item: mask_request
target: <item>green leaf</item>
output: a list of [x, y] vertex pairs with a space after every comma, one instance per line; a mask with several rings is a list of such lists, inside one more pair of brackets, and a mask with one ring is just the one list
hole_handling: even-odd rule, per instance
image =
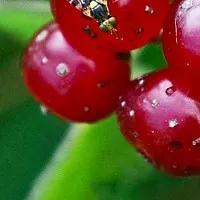
[[52, 18], [49, 13], [34, 13], [14, 11], [8, 10], [4, 10], [0, 9], [0, 44], [1, 42], [0, 49], [0, 84], [1, 82], [0, 91], [0, 113], [3, 113], [15, 108], [17, 106], [27, 100], [30, 96], [28, 95], [21, 77], [20, 65], [20, 61], [23, 51], [29, 40], [37, 29]]
[[38, 104], [32, 100], [29, 100], [20, 105], [5, 114], [1, 114], [0, 129], [0, 181], [1, 179], [0, 195], [2, 200], [22, 200], [31, 186], [32, 182], [47, 162], [52, 153], [55, 149], [56, 145], [60, 142], [62, 138], [64, 133], [69, 126], [70, 125], [50, 115], [43, 116], [41, 112]]
[[[20, 63], [20, 59], [24, 48], [30, 38], [38, 28], [52, 18], [51, 13], [32, 12], [0, 9], [0, 92], [0, 114], [1, 118], [0, 123], [0, 178], [1, 182], [0, 191], [0, 200], [22, 200], [31, 186], [31, 184], [35, 178], [47, 162], [55, 148], [62, 138], [63, 134], [69, 126], [67, 123], [49, 115], [45, 117], [41, 113], [38, 105], [27, 92], [21, 76]], [[2, 2], [0, 2], [0, 8], [2, 8]]]
[[135, 173], [138, 173], [138, 169], [143, 168], [145, 169], [145, 174], [141, 173], [140, 176], [141, 178], [152, 169], [148, 166], [143, 164], [146, 163], [141, 160], [139, 156], [136, 155], [134, 150], [127, 145], [122, 137], [116, 124], [116, 119], [113, 117], [109, 119], [93, 125], [75, 125], [55, 155], [48, 168], [44, 172], [42, 176], [38, 179], [37, 184], [29, 199], [33, 200], [50, 200], [57, 199], [61, 200], [68, 199], [72, 200], [79, 199], [97, 199], [102, 195], [113, 195], [108, 193], [113, 191], [101, 191], [106, 185], [112, 190], [110, 187], [115, 186], [117, 181], [121, 179], [121, 177], [128, 177], [130, 172], [133, 179]]
[[117, 125], [115, 117], [111, 118], [93, 125], [78, 125], [74, 126], [57, 151], [46, 169], [37, 180], [35, 185], [27, 200], [56, 200], [54, 199], [64, 200], [68, 199], [73, 200], [108, 200], [112, 199], [119, 200], [129, 200], [133, 199], [138, 200], [148, 200], [181, 199], [188, 200], [195, 199], [199, 189], [199, 178], [187, 178], [183, 179], [168, 177], [154, 169], [145, 160], [141, 158], [129, 144], [127, 144], [121, 135]]

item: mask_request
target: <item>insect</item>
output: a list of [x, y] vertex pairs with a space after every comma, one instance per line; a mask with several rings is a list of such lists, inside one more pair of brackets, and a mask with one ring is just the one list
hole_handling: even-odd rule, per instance
[[70, 4], [77, 8], [79, 10], [85, 15], [93, 18], [98, 22], [100, 30], [104, 32], [110, 32], [111, 34], [115, 34], [116, 38], [117, 39], [118, 39], [116, 25], [117, 23], [116, 18], [110, 15], [107, 4], [107, 0], [68, 0]]

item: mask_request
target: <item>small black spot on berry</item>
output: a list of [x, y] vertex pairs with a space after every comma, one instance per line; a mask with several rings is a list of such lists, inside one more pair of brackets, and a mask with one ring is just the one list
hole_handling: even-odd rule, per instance
[[109, 80], [107, 80], [103, 82], [99, 82], [97, 85], [98, 88], [103, 88], [110, 85], [111, 83], [111, 81]]
[[90, 36], [94, 39], [98, 38], [97, 34], [93, 32], [91, 32]]
[[84, 26], [86, 27], [83, 27], [84, 32], [86, 33], [90, 33], [90, 27], [88, 26]]
[[83, 31], [91, 37], [91, 38], [96, 39], [98, 37], [96, 33], [92, 31], [89, 25], [88, 25], [84, 27], [83, 26]]
[[176, 140], [170, 142], [170, 146], [176, 149], [181, 149], [183, 147], [183, 143], [180, 141], [174, 141]]
[[121, 59], [119, 60], [130, 61], [131, 55], [129, 52], [125, 53], [120, 52], [116, 53], [117, 58]]

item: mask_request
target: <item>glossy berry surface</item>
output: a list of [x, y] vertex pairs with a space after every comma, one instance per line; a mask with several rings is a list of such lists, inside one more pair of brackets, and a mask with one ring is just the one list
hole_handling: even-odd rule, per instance
[[168, 63], [172, 64], [176, 63], [176, 65], [180, 63], [179, 67], [185, 66], [188, 68], [194, 68], [200, 70], [200, 42], [199, 44], [200, 36], [200, 0], [183, 0], [181, 1], [177, 1], [172, 8], [169, 14], [166, 24], [164, 28], [163, 39], [163, 46], [165, 55]]
[[118, 1], [112, 0], [108, 0], [108, 4], [110, 12], [114, 16], [116, 17], [117, 21], [117, 28], [120, 34], [124, 39], [124, 49], [129, 46], [129, 50], [137, 48], [142, 46], [148, 43], [158, 35], [163, 25], [168, 13], [169, 7], [169, 0], [116, 0]]
[[174, 74], [168, 70], [164, 70], [147, 76], [138, 80], [132, 81], [127, 91], [120, 99], [117, 111], [120, 126], [123, 134], [132, 145], [151, 162], [157, 167], [166, 172], [172, 175], [181, 176], [186, 176], [198, 174], [200, 173], [200, 102], [188, 96], [190, 92], [195, 92], [199, 94], [199, 90], [193, 91], [195, 87], [189, 87], [186, 82], [179, 73], [179, 79], [177, 78], [177, 74]]
[[52, 0], [51, 3], [53, 12], [56, 18], [62, 29], [64, 34], [69, 40], [72, 43], [84, 52], [87, 52], [87, 46], [91, 46], [96, 49], [97, 48], [109, 48], [114, 51], [121, 52], [127, 51], [143, 46], [149, 42], [158, 35], [160, 31], [163, 26], [163, 23], [166, 18], [169, 8], [169, 4], [168, 0], [118, 0], [116, 1], [108, 0], [108, 7], [110, 15], [116, 18], [116, 25], [117, 33], [112, 34], [109, 32], [102, 32], [99, 28], [99, 24], [92, 18], [86, 16], [79, 10], [71, 5], [68, 1], [64, 0]]
[[90, 57], [81, 54], [69, 44], [67, 40], [65, 40], [57, 24], [51, 22], [38, 32], [32, 40], [23, 56], [22, 66], [25, 81], [32, 94], [44, 105], [52, 112], [65, 119], [77, 122], [92, 122], [103, 118], [110, 114], [114, 111], [119, 94], [120, 94], [129, 81], [130, 70], [128, 63], [120, 61], [114, 53], [108, 52], [93, 51]]

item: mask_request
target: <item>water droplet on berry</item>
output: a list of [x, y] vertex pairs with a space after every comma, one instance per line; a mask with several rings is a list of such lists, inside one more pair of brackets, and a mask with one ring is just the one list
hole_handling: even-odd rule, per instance
[[173, 120], [169, 120], [168, 124], [170, 128], [173, 128], [177, 126], [178, 125], [178, 121], [175, 119], [171, 119]]
[[144, 78], [143, 80], [142, 78], [139, 82], [139, 86], [143, 86], [145, 82]]
[[69, 73], [69, 69], [67, 65], [63, 63], [60, 63], [56, 68], [56, 72], [58, 76], [62, 77], [68, 74]]
[[172, 165], [172, 168], [177, 169], [177, 166], [176, 165]]
[[46, 30], [44, 30], [37, 36], [35, 41], [38, 42], [40, 42], [44, 40], [44, 38], [45, 40], [48, 35], [48, 31]]
[[85, 112], [89, 112], [90, 108], [88, 106], [84, 106], [84, 110]]
[[145, 80], [143, 79], [141, 79], [136, 87], [136, 89], [141, 89], [139, 90], [144, 91], [144, 87], [143, 86], [145, 82]]
[[121, 105], [123, 108], [126, 104], [126, 102], [124, 101], [123, 102], [122, 100]]
[[146, 12], [150, 14], [153, 14], [154, 12], [153, 8], [147, 5], [146, 4], [144, 11], [145, 9], [145, 13]]
[[46, 115], [48, 113], [48, 109], [43, 105], [40, 105], [40, 109], [43, 115]]
[[160, 102], [156, 99], [152, 100], [152, 103], [151, 104], [154, 109], [159, 103]]
[[176, 90], [176, 88], [172, 86], [172, 87], [167, 88], [166, 90], [166, 94], [169, 96], [173, 95]]
[[197, 140], [192, 141], [192, 145], [195, 146], [200, 144], [200, 137], [196, 139]]
[[135, 111], [133, 110], [132, 109], [129, 113], [132, 118], [135, 114]]
[[46, 64], [48, 61], [47, 57], [43, 57], [42, 60], [42, 64]]
[[143, 32], [143, 28], [137, 28], [136, 31], [137, 34], [139, 34]]

